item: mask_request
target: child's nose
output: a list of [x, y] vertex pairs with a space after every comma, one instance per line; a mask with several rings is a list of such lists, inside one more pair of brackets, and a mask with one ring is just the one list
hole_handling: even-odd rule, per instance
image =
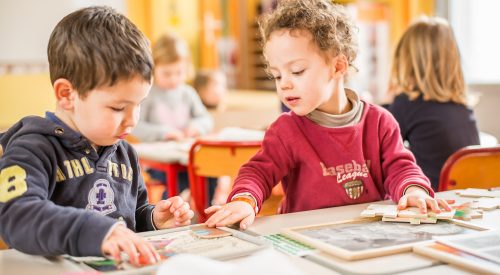
[[281, 90], [285, 90], [290, 89], [292, 88], [292, 84], [290, 80], [289, 79], [289, 78], [282, 77], [282, 78], [279, 84], [280, 84], [280, 86]]
[[139, 115], [134, 112], [130, 113], [125, 117], [124, 123], [124, 126], [129, 127], [135, 127], [136, 123], [137, 124], [139, 117]]

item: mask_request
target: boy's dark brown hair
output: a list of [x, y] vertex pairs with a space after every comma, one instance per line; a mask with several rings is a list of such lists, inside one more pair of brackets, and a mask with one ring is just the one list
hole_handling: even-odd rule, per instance
[[78, 92], [80, 97], [84, 98], [90, 90], [102, 86], [112, 86], [118, 81], [140, 76], [147, 82], [151, 82], [153, 63], [149, 41], [133, 23], [123, 15], [108, 7], [95, 6], [78, 10], [64, 17], [55, 27], [50, 37], [47, 50], [52, 85], [59, 78], [67, 79]]

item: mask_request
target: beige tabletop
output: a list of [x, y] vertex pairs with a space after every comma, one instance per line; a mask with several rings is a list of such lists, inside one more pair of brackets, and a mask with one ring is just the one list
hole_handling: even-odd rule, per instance
[[[303, 258], [290, 256], [290, 258], [298, 268], [306, 274], [375, 274], [390, 273], [413, 274], [469, 274], [468, 271], [453, 266], [447, 265], [430, 258], [425, 257], [409, 252], [363, 260], [347, 261], [335, 257], [325, 253], [318, 252], [311, 256], [307, 256]], [[366, 208], [367, 204], [353, 205], [287, 214], [263, 217], [257, 218], [254, 224], [248, 229], [248, 233], [262, 235], [266, 235], [280, 233], [283, 228], [346, 220], [358, 217], [361, 211]], [[81, 270], [78, 266], [66, 260], [51, 260], [37, 256], [30, 256], [14, 250], [0, 251], [0, 275], [9, 274], [34, 274], [38, 275], [51, 274], [59, 274]], [[472, 220], [473, 224], [490, 228], [500, 228], [500, 210], [486, 211], [482, 220]], [[438, 197], [449, 198], [458, 198], [453, 192], [438, 193]], [[381, 203], [392, 203], [387, 200]]]

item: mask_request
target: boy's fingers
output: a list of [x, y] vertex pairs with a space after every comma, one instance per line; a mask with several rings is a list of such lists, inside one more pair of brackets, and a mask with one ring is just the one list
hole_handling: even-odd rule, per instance
[[403, 196], [398, 203], [398, 209], [400, 209], [401, 210], [406, 208], [407, 206], [408, 198], [407, 196]]
[[133, 265], [137, 265], [138, 263], [138, 253], [136, 248], [132, 241], [128, 240], [127, 240], [120, 243], [119, 244], [120, 247], [122, 251], [124, 251], [128, 256], [130, 264], [131, 262]]
[[156, 206], [156, 208], [157, 206], [159, 211], [164, 211], [168, 209], [171, 205], [172, 204], [170, 200], [161, 200], [161, 202], [160, 200]]
[[230, 212], [224, 209], [220, 209], [220, 210], [216, 212], [205, 222], [209, 227], [213, 227], [217, 224], [219, 224], [221, 220], [225, 218], [226, 216], [230, 214]]
[[176, 220], [175, 225], [178, 226], [186, 226], [191, 224], [191, 220], [189, 218], [188, 220], [177, 222]]
[[218, 211], [218, 210], [222, 209], [222, 206], [218, 205], [213, 205], [215, 206], [211, 206], [204, 210], [205, 213], [207, 214]]
[[148, 242], [144, 240], [140, 239], [139, 239], [135, 241], [135, 244], [136, 248], [140, 254], [139, 260], [140, 259], [142, 259], [142, 261], [138, 261], [139, 265], [143, 265], [151, 263], [156, 263], [159, 256], [152, 246], [150, 246]]
[[[439, 199], [438, 200], [438, 204], [442, 206], [446, 211], [451, 211], [452, 209], [450, 205], [449, 204], [449, 200]], [[453, 202], [450, 203], [454, 203], [454, 199]]]
[[[255, 216], [251, 213], [245, 212], [246, 211], [233, 212], [227, 211], [230, 213], [227, 216], [218, 222], [217, 222], [216, 226], [225, 226], [230, 224], [234, 224], [238, 222], [248, 218], [250, 216]], [[253, 223], [253, 219], [249, 220], [246, 221], [251, 221], [250, 223], [250, 225], [252, 221]]]
[[438, 205], [438, 202], [434, 199], [430, 198], [428, 199], [427, 200], [427, 204], [430, 208], [430, 209], [436, 213], [440, 213], [441, 211]]
[[175, 217], [179, 217], [190, 210], [190, 207], [188, 203], [185, 202], [181, 205], [175, 210], [174, 215]]
[[426, 199], [420, 198], [418, 199], [417, 200], [417, 204], [419, 208], [421, 213], [427, 213], [427, 204], [425, 200]]
[[110, 241], [108, 242], [107, 242], [103, 250], [103, 253], [111, 257], [118, 263], [121, 261], [120, 254], [120, 250], [118, 246], [115, 242]]
[[188, 210], [178, 217], [176, 217], [176, 220], [182, 221], [181, 222], [186, 220], [189, 221], [193, 218], [194, 214], [195, 213], [191, 210]]
[[240, 228], [244, 230], [248, 228], [248, 226], [250, 226], [253, 222], [255, 218], [255, 215], [249, 215], [240, 222]]

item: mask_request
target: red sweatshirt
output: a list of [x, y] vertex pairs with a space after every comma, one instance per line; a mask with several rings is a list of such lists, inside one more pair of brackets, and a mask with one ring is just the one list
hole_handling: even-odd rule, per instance
[[352, 126], [329, 128], [321, 126], [302, 116], [298, 116], [292, 112], [281, 115], [270, 127], [266, 133], [261, 149], [249, 162], [242, 166], [229, 198], [238, 193], [249, 192], [256, 198], [259, 209], [261, 209], [262, 202], [269, 197], [274, 186], [281, 180], [286, 197], [280, 212], [286, 213], [377, 201], [390, 198], [397, 203], [408, 185], [418, 185], [426, 189], [433, 196], [429, 181], [416, 164], [412, 153], [403, 146], [398, 124], [390, 113], [383, 108], [364, 102], [363, 116], [358, 124]]

